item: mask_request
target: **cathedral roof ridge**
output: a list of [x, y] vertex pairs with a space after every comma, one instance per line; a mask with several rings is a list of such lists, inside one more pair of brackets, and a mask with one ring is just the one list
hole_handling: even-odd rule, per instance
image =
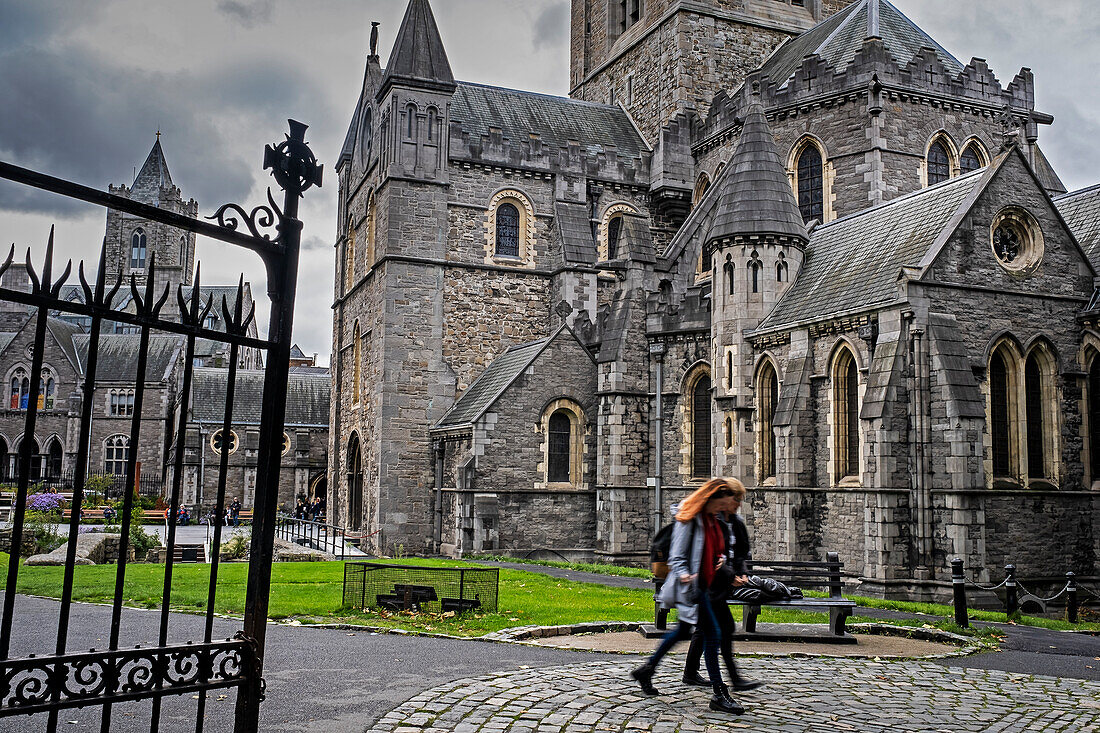
[[617, 105], [578, 99], [565, 95], [561, 95], [544, 92], [540, 92], [484, 83], [456, 80], [458, 86], [472, 87], [495, 90], [505, 92], [554, 100], [561, 102], [611, 110], [617, 110], [622, 109]]

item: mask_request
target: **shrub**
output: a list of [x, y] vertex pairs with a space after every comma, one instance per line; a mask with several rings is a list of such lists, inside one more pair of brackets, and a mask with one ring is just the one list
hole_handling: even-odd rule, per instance
[[36, 493], [28, 496], [27, 510], [30, 511], [48, 514], [60, 514], [63, 503], [62, 495], [50, 493]]
[[49, 553], [63, 544], [67, 539], [57, 531], [55, 523], [56, 515], [51, 512], [28, 510], [25, 516], [23, 531], [23, 540], [20, 553], [24, 556]]
[[224, 558], [229, 559], [241, 559], [247, 557], [250, 543], [248, 535], [240, 531], [236, 531], [221, 547], [221, 553]]

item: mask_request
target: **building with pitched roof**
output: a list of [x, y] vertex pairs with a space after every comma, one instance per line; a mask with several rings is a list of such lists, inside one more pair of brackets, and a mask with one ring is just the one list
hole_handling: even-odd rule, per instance
[[373, 47], [337, 169], [340, 185], [328, 474], [336, 518], [382, 549], [557, 555], [642, 563], [669, 505], [715, 474], [738, 478], [753, 490], [744, 509], [758, 557], [811, 561], [839, 551], [849, 581], [866, 594], [926, 598], [950, 596], [949, 562], [959, 556], [979, 580], [1011, 561], [1030, 579], [1100, 574], [1100, 359], [1096, 188], [1069, 194], [1039, 146], [1040, 129], [1054, 118], [1035, 108], [1034, 76], [1026, 67], [1003, 85], [981, 58], [962, 63], [886, 0], [599, 0], [572, 3], [571, 99], [456, 81], [427, 0], [411, 0], [385, 69]]

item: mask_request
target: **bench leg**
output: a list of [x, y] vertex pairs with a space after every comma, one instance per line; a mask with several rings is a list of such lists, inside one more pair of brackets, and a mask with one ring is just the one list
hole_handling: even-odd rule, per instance
[[760, 605], [744, 605], [743, 625], [746, 633], [755, 633], [756, 631], [757, 619], [760, 612]]
[[833, 634], [838, 636], [842, 636], [846, 635], [846, 621], [851, 614], [850, 609], [844, 608], [832, 608], [830, 611], [830, 627]]

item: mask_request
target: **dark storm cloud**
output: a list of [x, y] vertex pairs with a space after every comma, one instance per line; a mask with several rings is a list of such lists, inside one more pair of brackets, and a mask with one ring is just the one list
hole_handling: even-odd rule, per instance
[[570, 31], [569, 20], [570, 4], [562, 0], [557, 0], [552, 4], [548, 5], [540, 11], [532, 26], [533, 38], [533, 47], [537, 50], [547, 47], [555, 47], [567, 42]]
[[[286, 117], [329, 114], [326, 102], [301, 71], [269, 61], [244, 62], [221, 69], [215, 74], [174, 73], [161, 74], [116, 66], [76, 47], [55, 50], [25, 49], [18, 53], [0, 53], [0, 99], [15, 100], [0, 117], [0, 158], [99, 188], [110, 183], [131, 183], [135, 166], [141, 165], [158, 128], [164, 132], [163, 146], [175, 181], [187, 181], [186, 195], [197, 198], [204, 208], [245, 197], [260, 169], [264, 138], [252, 140], [252, 150], [232, 145], [219, 127], [224, 120], [255, 121], [258, 127], [279, 126], [271, 134], [277, 133]], [[83, 205], [21, 187], [0, 185], [0, 210], [44, 213], [68, 217], [85, 210]]]
[[247, 28], [251, 28], [269, 22], [272, 15], [272, 0], [254, 0], [250, 2], [245, 2], [238, 0], [220, 0], [217, 6], [218, 10]]

